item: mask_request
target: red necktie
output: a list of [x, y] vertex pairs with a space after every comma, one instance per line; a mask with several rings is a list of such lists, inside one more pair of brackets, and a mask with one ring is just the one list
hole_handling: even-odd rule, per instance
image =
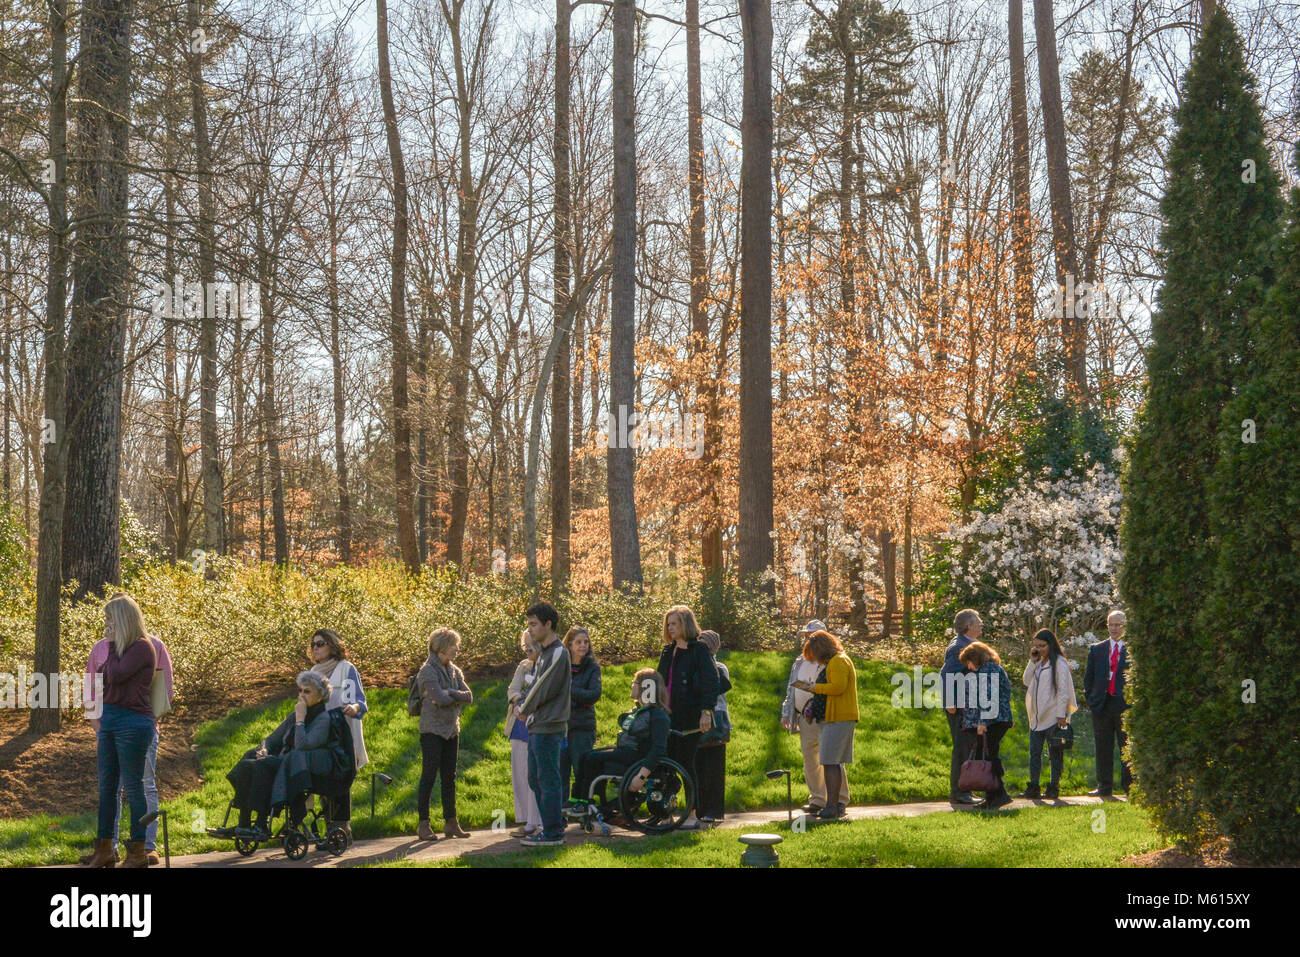
[[1108, 690], [1108, 694], [1115, 695], [1115, 683], [1120, 651], [1118, 643], [1113, 643], [1110, 661], [1110, 674]]

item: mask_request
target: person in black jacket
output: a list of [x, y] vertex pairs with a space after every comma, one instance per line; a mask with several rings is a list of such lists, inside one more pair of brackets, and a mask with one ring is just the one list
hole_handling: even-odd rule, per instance
[[1116, 610], [1109, 614], [1107, 621], [1110, 639], [1092, 644], [1089, 651], [1085, 674], [1085, 695], [1094, 723], [1097, 787], [1089, 795], [1107, 797], [1113, 794], [1113, 765], [1116, 740], [1121, 748], [1121, 790], [1128, 792], [1131, 782], [1130, 766], [1122, 757], [1122, 750], [1128, 741], [1121, 716], [1127, 705], [1124, 695], [1125, 677], [1128, 661], [1126, 643], [1123, 639], [1126, 622], [1125, 612]]
[[[719, 692], [718, 672], [708, 648], [699, 641], [700, 629], [690, 608], [678, 604], [667, 611], [664, 618], [664, 638], [667, 643], [661, 654], [657, 671], [664, 680], [667, 697], [666, 706], [671, 716], [671, 729], [682, 733], [670, 739], [668, 754], [689, 771], [697, 782], [696, 754], [702, 735], [712, 727], [713, 711]], [[681, 827], [687, 829], [699, 829], [695, 808]]]
[[719, 691], [714, 710], [715, 727], [707, 734], [702, 734], [696, 758], [696, 769], [698, 773], [698, 805], [700, 822], [712, 825], [723, 820], [725, 809], [726, 750], [731, 728], [725, 694], [732, 689], [727, 666], [715, 659], [721, 643], [717, 631], [702, 631], [699, 641], [708, 648], [718, 671]]
[[592, 651], [589, 631], [583, 626], [571, 626], [563, 640], [571, 658], [571, 705], [567, 736], [567, 748], [561, 754], [561, 775], [564, 801], [569, 799], [571, 770], [576, 771], [583, 756], [594, 748], [597, 737], [595, 706], [602, 694], [601, 671]]
[[623, 774], [639, 765], [641, 769], [628, 785], [633, 792], [641, 789], [656, 765], [668, 751], [671, 719], [662, 704], [666, 688], [657, 671], [648, 668], [637, 671], [632, 680], [632, 699], [641, 705], [619, 717], [620, 728], [616, 747], [590, 750], [579, 763], [571, 800], [567, 809], [570, 814], [581, 815], [587, 812], [589, 791], [595, 778], [602, 774]]

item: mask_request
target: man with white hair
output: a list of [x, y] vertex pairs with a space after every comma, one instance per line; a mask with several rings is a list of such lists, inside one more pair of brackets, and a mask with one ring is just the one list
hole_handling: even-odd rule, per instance
[[1124, 695], [1125, 677], [1128, 661], [1126, 644], [1123, 639], [1127, 616], [1120, 610], [1112, 610], [1106, 619], [1110, 638], [1090, 646], [1085, 674], [1085, 697], [1093, 716], [1095, 743], [1097, 788], [1090, 792], [1091, 796], [1109, 797], [1113, 792], [1113, 770], [1115, 745], [1117, 740], [1121, 750], [1121, 791], [1127, 793], [1131, 783], [1131, 768], [1122, 756], [1122, 751], [1127, 742], [1127, 734], [1123, 728], [1122, 715], [1127, 706]]

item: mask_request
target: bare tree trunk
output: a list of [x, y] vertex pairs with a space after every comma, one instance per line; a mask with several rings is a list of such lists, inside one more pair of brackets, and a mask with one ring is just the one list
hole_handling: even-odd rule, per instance
[[[744, 51], [743, 85], [741, 199], [742, 203], [740, 381], [739, 558], [740, 579], [755, 581], [773, 564], [773, 497], [771, 362], [771, 189], [772, 143], [771, 58], [772, 26], [770, 0], [740, 0]], [[769, 594], [773, 592], [772, 581], [761, 585]]]
[[704, 495], [709, 504], [701, 536], [701, 560], [705, 582], [721, 578], [723, 570], [721, 517], [717, 490], [715, 486], [716, 426], [713, 413], [717, 406], [717, 384], [704, 372], [707, 367], [704, 357], [708, 354], [710, 325], [706, 302], [708, 287], [705, 239], [703, 118], [699, 10], [699, 0], [686, 0], [687, 41], [688, 153], [690, 313], [692, 335], [693, 373], [696, 378], [696, 414], [706, 422], [704, 448], [698, 467], [707, 484]]
[[[49, 26], [51, 42], [50, 117], [50, 155], [54, 162], [54, 181], [49, 188], [48, 268], [46, 318], [43, 334], [44, 386], [44, 419], [42, 431], [43, 478], [39, 495], [36, 611], [34, 669], [40, 675], [60, 672], [60, 613], [62, 531], [67, 455], [65, 404], [65, 311], [68, 261], [66, 156], [67, 146], [67, 0], [49, 0]], [[29, 732], [43, 734], [59, 730], [61, 717], [57, 701], [49, 701], [49, 707], [31, 710]]]
[[390, 65], [386, 0], [377, 0], [377, 36], [379, 77], [387, 143], [393, 175], [393, 197], [394, 209], [391, 283], [390, 288], [392, 366], [392, 388], [394, 432], [395, 491], [398, 541], [403, 560], [410, 574], [419, 573], [420, 565], [412, 502], [413, 488], [408, 386], [409, 344], [405, 307], [405, 277], [408, 226], [407, 187], [393, 95]]
[[[1068, 281], [1071, 286], [1080, 278], [1078, 265], [1060, 82], [1052, 0], [1034, 0], [1034, 7], [1040, 89], [1048, 167], [1048, 181], [1051, 207], [1057, 286], [1064, 292]], [[1087, 396], [1086, 351], [1087, 320], [1085, 316], [1078, 315], [1072, 303], [1065, 303], [1060, 317], [1062, 341], [1075, 387], [1081, 396]]]
[[[553, 150], [555, 186], [554, 215], [553, 318], [558, 327], [568, 305], [571, 269], [570, 252], [572, 247], [570, 197], [570, 0], [556, 0], [555, 96]], [[565, 333], [560, 341], [553, 372], [552, 395], [551, 467], [552, 529], [551, 573], [552, 591], [557, 594], [567, 585], [570, 574], [571, 498], [570, 441], [571, 335]]]
[[1017, 324], [1032, 321], [1034, 311], [1030, 180], [1028, 111], [1023, 26], [1023, 0], [1009, 0], [1010, 76], [1010, 97], [1012, 140], [1011, 171], [1013, 268], [1014, 282], [1013, 299]]
[[[841, 0], [837, 10], [837, 40], [844, 64], [839, 152], [839, 188], [838, 193], [840, 240], [839, 245], [840, 305], [842, 327], [850, 331], [847, 340], [854, 343], [856, 334], [853, 324], [857, 313], [855, 267], [857, 262], [853, 208], [853, 173], [856, 156], [854, 147], [855, 109], [858, 84], [858, 66], [852, 29], [855, 6], [850, 0]], [[852, 557], [848, 566], [850, 602], [850, 626], [861, 633], [865, 628], [866, 617], [865, 562], [860, 552]], [[861, 403], [856, 395], [851, 401], [853, 412], [850, 430], [856, 433]], [[851, 368], [858, 363], [858, 348], [850, 346], [846, 361]]]
[[912, 555], [913, 543], [912, 524], [913, 492], [909, 475], [904, 517], [903, 597], [902, 636], [906, 639], [911, 639], [913, 633], [912, 626], [913, 602], [913, 564]]
[[634, 79], [636, 26], [634, 0], [613, 0], [613, 26], [612, 104], [613, 116], [613, 214], [612, 230], [613, 270], [611, 288], [610, 347], [610, 403], [613, 446], [607, 450], [608, 498], [613, 587], [639, 592], [642, 578], [635, 499], [633, 450], [619, 426], [635, 414], [635, 342], [636, 156]]
[[[217, 415], [217, 310], [207, 308], [206, 295], [200, 322], [200, 428], [201, 462], [206, 548], [223, 555], [227, 552], [226, 532], [223, 509], [224, 488], [221, 469]], [[213, 193], [209, 134], [207, 124], [207, 100], [202, 71], [203, 45], [194, 32], [200, 30], [199, 0], [186, 0], [187, 33], [192, 37], [189, 61], [189, 80], [196, 152], [196, 174], [199, 204], [199, 277], [205, 291], [215, 282], [215, 203]]]
[[418, 426], [416, 438], [416, 528], [419, 559], [422, 565], [428, 561], [430, 540], [429, 423], [429, 407], [431, 366], [430, 359], [430, 333], [427, 309], [422, 309], [416, 330], [415, 366], [417, 386], [416, 406]]
[[[287, 528], [282, 465], [279, 447], [279, 425], [275, 386], [276, 378], [274, 340], [276, 302], [272, 292], [273, 282], [273, 255], [268, 249], [261, 216], [257, 220], [257, 266], [261, 320], [260, 360], [261, 364], [260, 414], [268, 475], [271, 488], [274, 563], [280, 567], [287, 567], [289, 561]], [[269, 196], [270, 173], [268, 168], [264, 174]]]
[[80, 160], [76, 168], [76, 231], [72, 253], [72, 301], [67, 348], [66, 417], [69, 467], [63, 526], [63, 571], [65, 580], [76, 579], [75, 599], [102, 592], [105, 586], [120, 581], [119, 500], [122, 396], [126, 317], [130, 285], [129, 229], [127, 224], [133, 0], [91, 0], [82, 7], [75, 131], [76, 145]]
[[896, 580], [896, 561], [897, 543], [892, 530], [883, 526], [878, 529], [878, 536], [885, 600], [882, 621], [881, 637], [888, 638], [892, 632], [892, 617], [898, 613], [898, 602]]
[[332, 391], [334, 426], [334, 449], [338, 503], [336, 514], [336, 536], [340, 562], [347, 566], [352, 560], [351, 501], [349, 491], [347, 458], [344, 440], [345, 414], [345, 401], [340, 329], [340, 310], [338, 276], [338, 218], [333, 208], [329, 217], [330, 243], [328, 273], [327, 277], [330, 317], [330, 350], [332, 373]]
[[464, 562], [463, 550], [469, 499], [469, 414], [468, 409], [470, 366], [474, 327], [474, 307], [476, 294], [478, 197], [471, 168], [471, 93], [461, 35], [461, 14], [464, 0], [453, 0], [451, 7], [445, 2], [441, 5], [450, 31], [457, 87], [459, 165], [457, 265], [457, 278], [460, 288], [457, 315], [453, 317], [452, 357], [453, 391], [448, 427], [451, 440], [451, 509], [447, 540], [447, 561], [459, 568]]

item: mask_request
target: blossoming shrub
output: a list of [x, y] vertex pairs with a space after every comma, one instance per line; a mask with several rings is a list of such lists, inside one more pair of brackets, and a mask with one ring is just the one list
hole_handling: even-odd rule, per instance
[[1049, 627], [1064, 639], [1073, 636], [1084, 645], [1101, 626], [1114, 599], [1116, 570], [1119, 559], [1118, 532], [1121, 499], [1117, 476], [1100, 464], [1094, 464], [1081, 474], [1070, 471], [1055, 481], [1042, 476], [1026, 477], [1006, 492], [1001, 507], [992, 513], [975, 512], [970, 522], [953, 527], [946, 537], [950, 545], [947, 564], [953, 593], [968, 598], [983, 614], [988, 632], [1026, 638], [1039, 628]]

